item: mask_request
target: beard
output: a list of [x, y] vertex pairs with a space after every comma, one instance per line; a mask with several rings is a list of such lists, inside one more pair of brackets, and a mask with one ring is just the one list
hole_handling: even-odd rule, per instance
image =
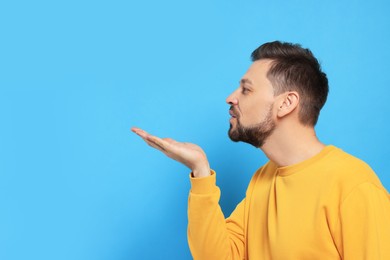
[[272, 104], [268, 111], [266, 116], [263, 121], [257, 124], [249, 126], [243, 126], [240, 121], [238, 114], [234, 113], [237, 117], [236, 118], [237, 122], [235, 128], [231, 123], [229, 129], [228, 134], [231, 140], [235, 142], [240, 142], [240, 141], [248, 143], [258, 148], [262, 147], [267, 139], [273, 132], [276, 126], [272, 118]]

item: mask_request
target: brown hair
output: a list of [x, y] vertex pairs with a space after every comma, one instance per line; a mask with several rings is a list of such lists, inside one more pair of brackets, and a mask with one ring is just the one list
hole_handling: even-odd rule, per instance
[[269, 59], [273, 61], [269, 70], [267, 76], [273, 85], [274, 89], [274, 95], [278, 95], [288, 91], [297, 91], [300, 97], [300, 104], [299, 119], [302, 124], [313, 126], [317, 123], [320, 111], [325, 104], [329, 90], [327, 77], [325, 73], [321, 71], [321, 67], [318, 61], [309, 49], [302, 48], [299, 44], [286, 43], [278, 41], [274, 41], [262, 45], [252, 52], [251, 57], [253, 62], [262, 59]]

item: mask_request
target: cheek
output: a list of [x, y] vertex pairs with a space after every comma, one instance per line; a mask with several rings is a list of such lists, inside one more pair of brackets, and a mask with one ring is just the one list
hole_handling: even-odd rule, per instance
[[263, 109], [258, 106], [247, 106], [241, 109], [242, 113], [239, 121], [245, 124], [251, 124], [256, 122], [260, 120], [263, 114], [261, 110]]
[[250, 104], [252, 105], [246, 107], [243, 110], [242, 117], [241, 115], [240, 121], [244, 123], [258, 123], [264, 120], [264, 119], [267, 115], [268, 117], [269, 111], [272, 107], [272, 103], [268, 103], [268, 104], [263, 103], [261, 104]]

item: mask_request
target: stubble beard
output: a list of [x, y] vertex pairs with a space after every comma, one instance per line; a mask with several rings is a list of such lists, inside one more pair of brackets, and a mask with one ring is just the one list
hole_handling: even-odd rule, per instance
[[228, 134], [231, 140], [235, 142], [240, 142], [240, 141], [248, 143], [252, 145], [257, 148], [261, 148], [264, 144], [268, 138], [273, 132], [276, 126], [272, 118], [272, 105], [267, 113], [267, 114], [263, 121], [257, 124], [250, 126], [243, 126], [240, 122], [239, 117], [236, 117], [237, 122], [235, 128], [231, 123], [229, 129]]

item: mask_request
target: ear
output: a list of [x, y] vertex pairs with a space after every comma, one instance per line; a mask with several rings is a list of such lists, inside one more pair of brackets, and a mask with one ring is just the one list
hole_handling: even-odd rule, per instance
[[294, 91], [290, 91], [292, 92], [287, 92], [280, 95], [277, 102], [278, 105], [277, 110], [277, 116], [280, 118], [292, 113], [298, 106], [299, 102], [299, 94]]

